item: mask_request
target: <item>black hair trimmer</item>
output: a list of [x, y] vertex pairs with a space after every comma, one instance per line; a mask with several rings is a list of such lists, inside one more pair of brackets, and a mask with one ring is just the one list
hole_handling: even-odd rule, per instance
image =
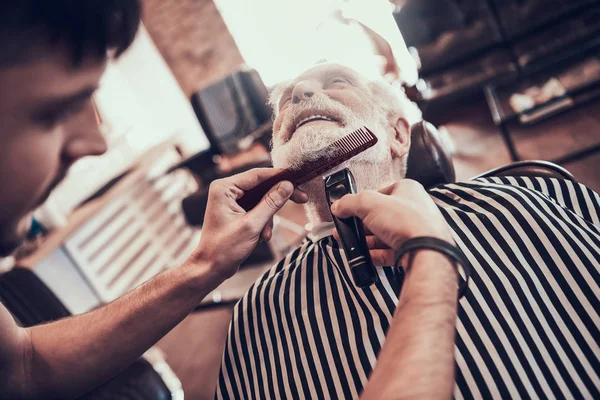
[[[370, 256], [362, 222], [359, 218], [355, 217], [345, 218], [337, 218], [335, 215], [331, 214], [343, 246], [354, 281], [355, 285], [362, 288], [366, 288], [378, 281], [378, 275]], [[329, 206], [335, 201], [347, 194], [356, 194], [356, 185], [352, 173], [346, 168], [324, 178], [326, 195]]]

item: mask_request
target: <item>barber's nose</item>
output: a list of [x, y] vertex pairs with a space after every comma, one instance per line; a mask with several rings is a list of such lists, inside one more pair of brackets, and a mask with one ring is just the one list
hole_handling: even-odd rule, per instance
[[90, 104], [75, 118], [64, 128], [69, 130], [68, 135], [70, 139], [66, 145], [63, 152], [64, 156], [71, 164], [79, 159], [87, 156], [102, 155], [107, 151], [107, 142], [101, 130], [94, 107]]
[[314, 94], [322, 90], [320, 83], [314, 80], [299, 81], [294, 87], [292, 94], [292, 99], [294, 104], [297, 104], [304, 100], [307, 100], [314, 96]]

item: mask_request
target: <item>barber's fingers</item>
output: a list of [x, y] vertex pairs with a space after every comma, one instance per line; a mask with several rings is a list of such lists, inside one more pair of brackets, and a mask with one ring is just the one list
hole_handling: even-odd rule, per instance
[[[389, 246], [378, 238], [370, 233], [368, 229], [364, 228], [367, 245], [369, 249], [390, 249], [390, 246]], [[334, 229], [333, 234], [334, 238], [338, 241], [340, 241], [339, 233], [338, 233], [337, 229]]]
[[367, 235], [366, 238], [367, 245], [369, 249], [390, 249], [390, 246], [389, 246], [385, 243], [375, 236], [371, 235]]
[[358, 194], [349, 194], [334, 202], [331, 208], [332, 213], [339, 218], [357, 217], [362, 220], [381, 203], [381, 198], [383, 195], [374, 191], [365, 191]]
[[[373, 236], [367, 236], [366, 238], [369, 249], [370, 254], [373, 262], [376, 266], [392, 266], [395, 260], [395, 251], [375, 237]], [[339, 242], [339, 236], [337, 230], [334, 230], [334, 236]]]
[[374, 265], [379, 266], [393, 266], [395, 261], [395, 251], [391, 249], [386, 250], [380, 249], [376, 249], [374, 250], [370, 250], [370, 254]]
[[[230, 177], [214, 181], [212, 186], [218, 186], [228, 192], [234, 192], [234, 198], [240, 199], [245, 192], [252, 189], [261, 183], [283, 171], [283, 169], [277, 168], [256, 168]], [[300, 204], [308, 202], [308, 195], [296, 187], [291, 198], [295, 202]]]
[[260, 238], [262, 241], [267, 242], [271, 240], [273, 229], [273, 218], [270, 219], [270, 220], [263, 229], [261, 233]]
[[294, 192], [294, 188], [291, 182], [287, 181], [283, 181], [272, 188], [269, 191], [261, 200], [256, 207], [249, 211], [245, 217], [249, 221], [252, 226], [259, 228], [259, 232], [262, 232], [266, 225], [272, 220], [273, 216], [290, 198]]
[[209, 196], [214, 199], [215, 207], [225, 207], [230, 208], [234, 207], [236, 210], [243, 211], [241, 207], [237, 205], [237, 200], [241, 198], [245, 192], [255, 187], [262, 182], [272, 177], [281, 171], [280, 169], [264, 168], [257, 168], [225, 178], [214, 180], [210, 185], [209, 192]]
[[403, 193], [406, 193], [416, 191], [423, 191], [424, 189], [422, 185], [418, 182], [414, 180], [410, 179], [403, 179], [379, 190], [378, 192], [385, 195], [392, 195], [399, 196]]
[[264, 181], [278, 174], [284, 170], [277, 168], [257, 168], [223, 179], [225, 181], [243, 191], [247, 191], [255, 187]]
[[308, 200], [308, 195], [304, 192], [301, 190], [297, 188], [295, 188], [291, 198], [291, 200], [295, 202], [295, 203], [302, 204], [306, 203]]
[[398, 187], [398, 183], [396, 182], [392, 184], [379, 190], [378, 192], [385, 195], [390, 195], [396, 191]]
[[[395, 258], [395, 251], [374, 236], [366, 236], [366, 240], [373, 263], [377, 266], [390, 266], [394, 264]], [[340, 240], [337, 230], [334, 230], [333, 234], [336, 240]]]
[[[367, 237], [367, 242], [369, 246], [371, 258], [375, 266], [393, 266], [395, 259], [395, 251], [386, 245], [381, 242], [374, 243], [372, 240], [370, 245], [369, 243], [369, 237]], [[339, 236], [337, 235], [337, 231], [334, 231], [334, 236], [339, 241]], [[383, 246], [379, 247], [379, 243], [383, 244]]]

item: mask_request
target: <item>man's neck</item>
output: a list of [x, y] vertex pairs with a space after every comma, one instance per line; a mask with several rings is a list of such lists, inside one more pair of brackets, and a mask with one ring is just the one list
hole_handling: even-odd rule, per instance
[[335, 226], [333, 222], [325, 222], [312, 226], [311, 230], [308, 234], [308, 236], [313, 242], [317, 242], [326, 237], [332, 236]]
[[324, 189], [318, 190], [314, 188], [309, 196], [309, 202], [304, 205], [305, 209], [310, 222], [314, 226], [326, 222], [332, 222], [332, 219], [327, 201], [325, 194]]
[[[377, 190], [392, 184], [397, 179], [391, 170], [390, 166], [386, 166], [370, 164], [360, 164], [348, 166], [356, 180], [358, 193], [365, 190]], [[323, 179], [320, 176], [307, 183], [303, 187], [309, 196], [309, 200], [305, 207], [309, 220], [313, 226], [326, 222], [331, 222], [332, 219], [325, 193]]]

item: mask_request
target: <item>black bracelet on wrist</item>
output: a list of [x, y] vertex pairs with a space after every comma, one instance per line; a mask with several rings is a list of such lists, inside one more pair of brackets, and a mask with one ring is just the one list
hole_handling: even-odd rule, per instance
[[401, 259], [406, 253], [414, 250], [427, 249], [438, 251], [455, 261], [464, 271], [464, 279], [457, 269], [458, 281], [458, 299], [462, 298], [466, 293], [468, 289], [468, 285], [472, 269], [470, 262], [468, 260], [462, 251], [456, 246], [446, 241], [432, 237], [418, 237], [416, 238], [410, 239], [403, 243], [397, 251], [395, 261], [395, 267], [397, 268]]

